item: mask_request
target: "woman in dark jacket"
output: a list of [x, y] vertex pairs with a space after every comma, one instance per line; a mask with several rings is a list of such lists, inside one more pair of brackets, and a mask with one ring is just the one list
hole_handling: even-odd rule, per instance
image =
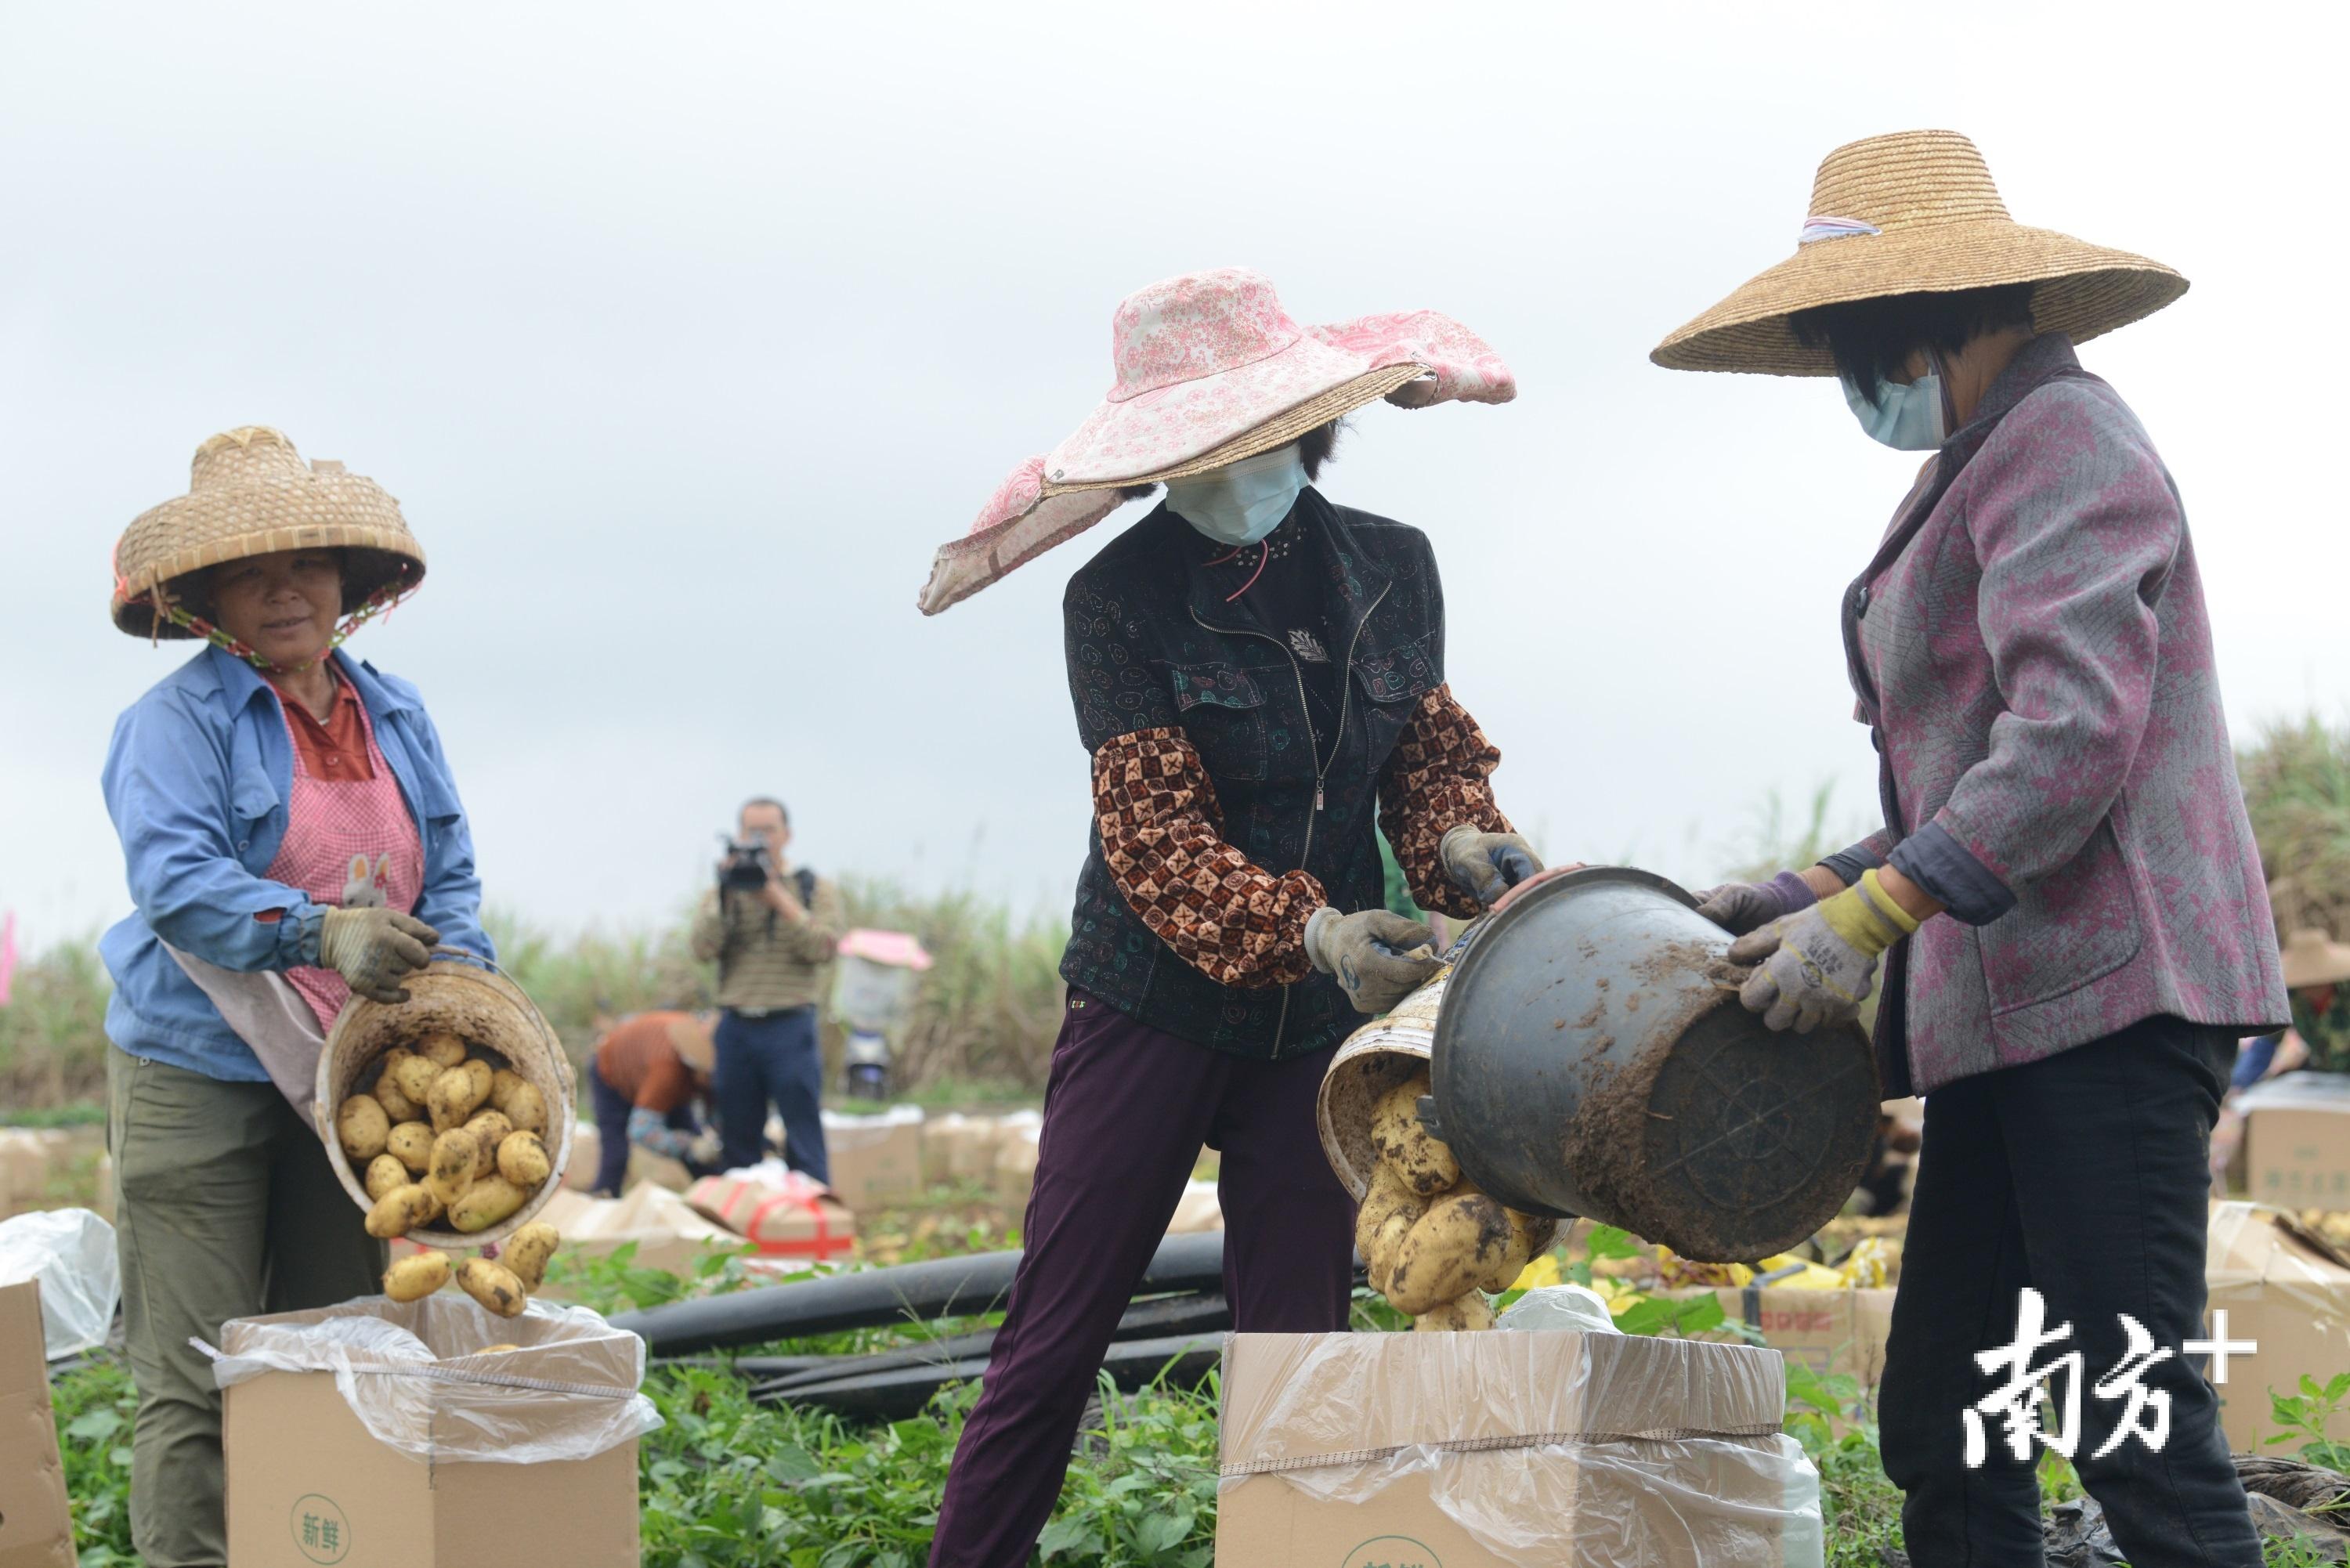
[[1515, 386], [1495, 355], [1454, 321], [1426, 312], [1301, 329], [1258, 274], [1230, 269], [1169, 279], [1128, 297], [1113, 318], [1118, 386], [1073, 437], [1014, 473], [966, 538], [942, 549], [921, 607], [934, 613], [1165, 482], [1167, 499], [1077, 573], [1064, 600], [1068, 670], [1081, 742], [1091, 759], [1095, 823], [1062, 971], [1071, 989], [1052, 1064], [1024, 1254], [984, 1384], [951, 1473], [931, 1557], [933, 1567], [1023, 1564], [1058, 1494], [1075, 1429], [1116, 1324], [1159, 1241], [1203, 1143], [1220, 1149], [1226, 1295], [1242, 1331], [1331, 1332], [1348, 1321], [1353, 1204], [1320, 1151], [1313, 1115], [1319, 1081], [1342, 1034], [1406, 995], [1437, 968], [1427, 927], [1385, 909], [1377, 820], [1424, 906], [1467, 917], [1540, 867], [1496, 807], [1488, 780], [1500, 756], [1444, 684], [1443, 601], [1428, 541], [1414, 528], [1330, 503], [1311, 486], [1344, 413], [1370, 401], [1507, 400]]
[[[1669, 367], [1835, 376], [1868, 435], [1931, 456], [1842, 607], [1853, 686], [1880, 755], [1885, 829], [1808, 870], [1715, 891], [1704, 911], [1741, 936], [1730, 957], [1757, 965], [1742, 995], [1774, 1029], [1852, 1020], [1889, 951], [1877, 1044], [1888, 1095], [1926, 1095], [1924, 1143], [1880, 1396], [1885, 1468], [1903, 1490], [1906, 1544], [1917, 1564], [2039, 1562], [2042, 1538], [2034, 1464], [2043, 1445], [2069, 1453], [2134, 1565], [2261, 1563], [2210, 1389], [2183, 1349], [2202, 1333], [2208, 1146], [2237, 1038], [2282, 1019], [2284, 1004], [2270, 907], [2235, 775], [2194, 553], [2176, 488], [2135, 414], [2075, 358], [2073, 344], [2158, 310], [2187, 286], [2159, 264], [2012, 223], [1973, 145], [1949, 131], [1877, 137], [1835, 151], [1822, 165], [1797, 253], [1668, 339], [1653, 357]], [[2069, 1359], [2068, 1425], [2035, 1431], [2033, 1376]]]

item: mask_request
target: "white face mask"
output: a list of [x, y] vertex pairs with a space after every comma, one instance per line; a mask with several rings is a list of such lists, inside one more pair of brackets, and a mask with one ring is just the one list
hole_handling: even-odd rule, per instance
[[1167, 481], [1167, 504], [1184, 521], [1207, 538], [1235, 548], [1255, 543], [1272, 532], [1285, 518], [1307, 482], [1297, 444], [1293, 444], [1192, 476]]
[[1904, 452], [1938, 450], [1949, 438], [1948, 413], [1939, 358], [1929, 349], [1929, 371], [1905, 385], [1879, 378], [1874, 404], [1856, 384], [1840, 378], [1847, 403], [1867, 435], [1881, 443]]

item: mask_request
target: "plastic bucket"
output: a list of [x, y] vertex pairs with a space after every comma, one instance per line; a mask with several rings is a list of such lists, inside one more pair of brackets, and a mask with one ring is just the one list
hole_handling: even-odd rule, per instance
[[496, 1066], [509, 1067], [539, 1089], [549, 1123], [544, 1136], [553, 1171], [512, 1217], [475, 1233], [423, 1226], [409, 1231], [405, 1239], [428, 1247], [476, 1249], [493, 1246], [529, 1221], [564, 1183], [577, 1119], [575, 1075], [558, 1038], [529, 998], [510, 979], [473, 955], [447, 949], [426, 970], [403, 981], [411, 1000], [390, 1005], [354, 996], [336, 1017], [320, 1056], [312, 1116], [338, 1178], [355, 1203], [372, 1210], [360, 1173], [354, 1171], [337, 1135], [336, 1114], [347, 1097], [371, 1090], [388, 1052], [434, 1031], [453, 1032]]
[[1698, 1262], [1750, 1262], [1796, 1246], [1840, 1211], [1864, 1173], [1881, 1096], [1869, 1041], [1856, 1023], [1801, 1035], [1772, 1032], [1735, 997], [1741, 972], [1725, 961], [1730, 934], [1698, 915], [1689, 894], [1655, 874], [1622, 867], [1589, 867], [1540, 884], [1480, 925], [1454, 961], [1433, 1033], [1431, 1130], [1447, 1141], [1471, 1179], [1516, 1210], [1586, 1217], [1620, 1227]]

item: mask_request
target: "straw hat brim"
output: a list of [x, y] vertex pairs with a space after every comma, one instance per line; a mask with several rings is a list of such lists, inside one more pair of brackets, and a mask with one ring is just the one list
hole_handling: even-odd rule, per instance
[[190, 639], [196, 634], [156, 616], [151, 596], [158, 587], [182, 593], [187, 575], [240, 559], [287, 550], [339, 548], [344, 554], [343, 614], [352, 613], [388, 587], [411, 588], [421, 580], [427, 567], [423, 549], [403, 522], [395, 500], [369, 480], [346, 472], [248, 483], [178, 497], [140, 514], [126, 531], [116, 553], [117, 579], [110, 602], [111, 619], [120, 630], [141, 638]]
[[714, 1067], [714, 1041], [710, 1027], [695, 1015], [686, 1014], [671, 1021], [667, 1031], [672, 1046], [688, 1067], [700, 1074], [709, 1075]]
[[1651, 352], [1652, 362], [1668, 369], [1800, 376], [1834, 376], [1835, 365], [1826, 347], [1805, 347], [1794, 337], [1789, 318], [1805, 309], [1898, 295], [1960, 291], [2023, 283], [2034, 284], [2032, 305], [2035, 329], [2081, 342], [2150, 315], [2186, 293], [2189, 280], [2157, 261], [2002, 219], [1981, 219], [1818, 241], [1747, 282], [1718, 305], [1670, 334]]
[[[1357, 373], [1353, 362], [1304, 338], [1289, 353], [1313, 348], [1316, 354], [1345, 359], [1345, 379], [1277, 413], [1240, 434], [1171, 463], [1140, 472], [1118, 473], [1114, 459], [1107, 464], [1113, 472], [1107, 476], [1057, 481], [1051, 477], [1055, 472], [1071, 472], [1062, 455], [1069, 442], [1047, 456], [1042, 493], [1045, 497], [1101, 488], [1122, 488], [1178, 479], [1238, 462], [1295, 441], [1305, 433], [1382, 398], [1425, 373], [1420, 366], [1408, 362]], [[1091, 445], [1097, 450], [1115, 450], [1116, 442], [1097, 434]], [[1252, 366], [1222, 379], [1244, 383]]]
[[988, 507], [1003, 519], [941, 546], [918, 603], [923, 615], [935, 615], [1098, 523], [1121, 504], [1126, 488], [1184, 477], [1276, 449], [1332, 421], [1382, 398], [1390, 398], [1426, 373], [1420, 365], [1405, 363], [1355, 374], [1208, 450], [1159, 468], [1112, 478], [1056, 483], [1047, 479], [1049, 459], [1033, 459], [1012, 475]]
[[2350, 945], [2326, 940], [2322, 932], [2312, 929], [2294, 932], [2281, 953], [2283, 981], [2289, 991], [2350, 981]]

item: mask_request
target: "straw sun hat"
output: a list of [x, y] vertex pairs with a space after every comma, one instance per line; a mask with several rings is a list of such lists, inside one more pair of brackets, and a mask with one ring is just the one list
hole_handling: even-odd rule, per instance
[[714, 1069], [714, 1040], [712, 1030], [712, 1020], [702, 1014], [681, 1013], [669, 1023], [667, 1031], [671, 1044], [686, 1065], [698, 1074], [710, 1075]]
[[2303, 928], [2292, 932], [2282, 951], [2283, 981], [2290, 991], [2350, 981], [2350, 945], [2333, 941], [2321, 929]]
[[111, 617], [119, 629], [145, 639], [208, 639], [244, 653], [184, 605], [186, 575], [230, 561], [285, 550], [338, 548], [343, 552], [343, 625], [337, 639], [412, 589], [425, 574], [424, 552], [402, 519], [397, 502], [372, 481], [346, 472], [338, 461], [303, 462], [289, 440], [274, 429], [250, 425], [213, 436], [196, 449], [189, 493], [143, 513], [130, 524], [114, 548]]
[[1115, 381], [1099, 405], [1051, 452], [1021, 464], [989, 500], [965, 536], [941, 546], [918, 603], [925, 615], [942, 610], [1101, 520], [1121, 503], [1121, 487], [1185, 477], [1272, 450], [1377, 399], [1412, 408], [1454, 400], [1498, 403], [1515, 397], [1515, 379], [1491, 348], [1457, 321], [1430, 310], [1374, 316], [1329, 326], [1301, 327], [1285, 313], [1268, 278], [1249, 269], [1229, 268], [1175, 276], [1138, 290], [1119, 304], [1111, 322]]
[[1672, 333], [1651, 352], [1652, 362], [1669, 369], [1827, 377], [1836, 369], [1826, 347], [1804, 348], [1791, 330], [1790, 317], [1807, 308], [1911, 293], [1955, 291], [2033, 283], [2032, 309], [2036, 329], [2083, 341], [2151, 314], [2186, 292], [2188, 280], [2158, 262], [2012, 222], [1974, 144], [1955, 131], [1919, 130], [1870, 138], [1837, 148], [1820, 165], [1794, 256], [1756, 275], [1711, 309]]

